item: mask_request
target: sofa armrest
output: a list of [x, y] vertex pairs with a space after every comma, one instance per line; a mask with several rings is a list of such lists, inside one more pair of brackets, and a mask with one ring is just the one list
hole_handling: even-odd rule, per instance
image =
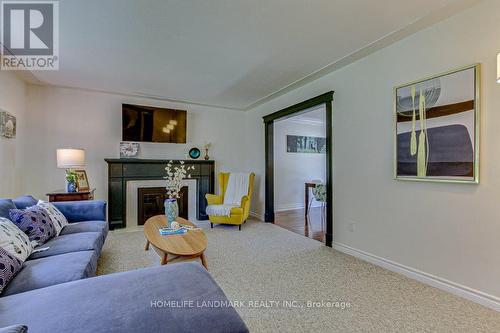
[[241, 200], [241, 204], [240, 207], [243, 208], [244, 208], [249, 199], [249, 197], [247, 196], [243, 196]]
[[206, 197], [208, 205], [215, 205], [222, 204], [222, 196], [218, 195], [210, 194], [206, 194]]
[[67, 218], [68, 222], [77, 222], [94, 220], [101, 221], [106, 221], [106, 202], [101, 200], [89, 200], [87, 201], [77, 201], [57, 202], [53, 202], [54, 206], [61, 211], [63, 215]]

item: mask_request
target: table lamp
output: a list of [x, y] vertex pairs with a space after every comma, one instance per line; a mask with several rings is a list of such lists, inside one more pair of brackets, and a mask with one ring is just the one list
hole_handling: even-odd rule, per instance
[[76, 177], [73, 169], [77, 168], [81, 168], [85, 166], [85, 149], [74, 149], [66, 148], [64, 149], [57, 149], [57, 167], [62, 169], [66, 169], [66, 188], [67, 192], [76, 192]]

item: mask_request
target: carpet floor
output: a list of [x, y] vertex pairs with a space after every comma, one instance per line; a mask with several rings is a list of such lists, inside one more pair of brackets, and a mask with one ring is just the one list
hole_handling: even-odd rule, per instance
[[[218, 226], [211, 230], [207, 222], [197, 223], [206, 230], [208, 241], [206, 255], [210, 273], [231, 300], [241, 302], [237, 310], [252, 332], [500, 332], [500, 313], [389, 271], [326, 247], [319, 242], [291, 232], [271, 224], [248, 221], [239, 233], [236, 227]], [[144, 251], [145, 238], [142, 231], [111, 231], [106, 241], [98, 266], [99, 275], [159, 265], [161, 260], [154, 250]]]

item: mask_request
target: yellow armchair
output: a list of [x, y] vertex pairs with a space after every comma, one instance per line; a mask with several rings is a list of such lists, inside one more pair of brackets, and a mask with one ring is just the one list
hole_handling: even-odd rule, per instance
[[[219, 224], [223, 224], [238, 225], [241, 231], [241, 225], [248, 219], [250, 212], [251, 200], [253, 192], [255, 173], [250, 173], [248, 194], [242, 197], [240, 206], [231, 208], [230, 216], [209, 216], [212, 229], [214, 223]], [[219, 173], [218, 178], [221, 195], [207, 194], [206, 198], [208, 205], [216, 205], [223, 204], [224, 200], [224, 196], [228, 185], [230, 173]]]

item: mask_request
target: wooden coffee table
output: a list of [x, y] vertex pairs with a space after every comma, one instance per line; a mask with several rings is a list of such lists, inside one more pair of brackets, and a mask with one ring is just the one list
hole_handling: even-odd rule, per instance
[[[162, 265], [166, 265], [168, 262], [179, 258], [184, 259], [200, 258], [203, 266], [208, 269], [206, 259], [204, 254], [207, 244], [207, 239], [203, 229], [195, 230], [190, 230], [186, 233], [181, 235], [175, 235], [163, 236], [159, 234], [159, 229], [167, 225], [167, 221], [165, 215], [159, 215], [149, 218], [144, 225], [144, 233], [147, 240], [145, 250], [149, 250], [150, 243], [160, 256]], [[193, 223], [185, 219], [178, 217], [176, 220], [179, 224], [184, 225], [197, 227]]]

